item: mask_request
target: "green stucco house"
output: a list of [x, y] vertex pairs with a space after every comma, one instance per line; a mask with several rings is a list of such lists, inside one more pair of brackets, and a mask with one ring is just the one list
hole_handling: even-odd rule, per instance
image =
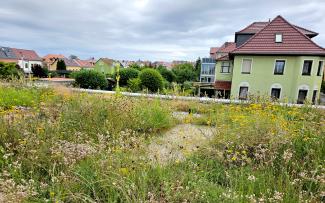
[[[280, 16], [278, 16], [270, 22], [255, 22], [240, 31], [235, 33], [235, 42], [227, 42], [220, 47], [213, 47], [210, 51], [210, 55], [213, 60], [202, 60], [201, 74], [200, 79], [200, 83], [210, 83], [210, 86], [206, 85], [207, 89], [213, 90], [216, 96], [223, 98], [244, 99], [248, 99], [249, 95], [269, 96], [271, 98], [291, 103], [303, 103], [306, 101], [317, 103], [319, 98], [325, 59], [325, 49], [314, 43], [311, 39], [319, 34], [317, 33], [292, 24]], [[202, 88], [200, 92], [205, 91]]]
[[[101, 58], [95, 63], [94, 70], [105, 74], [114, 74], [116, 70], [116, 66], [118, 62], [112, 59], [105, 58]], [[121, 64], [120, 65], [121, 67]]]

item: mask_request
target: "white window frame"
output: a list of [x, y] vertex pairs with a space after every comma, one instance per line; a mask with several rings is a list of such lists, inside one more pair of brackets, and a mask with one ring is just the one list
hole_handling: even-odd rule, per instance
[[[276, 33], [275, 36], [275, 43], [282, 43], [283, 41], [283, 33]], [[278, 38], [279, 35], [280, 38]]]
[[[242, 59], [241, 70], [241, 74], [247, 75], [246, 74], [248, 75], [252, 74], [253, 66], [253, 58], [244, 58]], [[244, 73], [243, 70], [243, 64], [244, 60], [251, 60], [251, 66], [250, 73]]]
[[[287, 59], [275, 59], [274, 62], [272, 75], [280, 75], [278, 76], [282, 75], [285, 75], [287, 63]], [[283, 69], [283, 74], [275, 74], [274, 71], [275, 73], [275, 68], [277, 60], [278, 61], [285, 61], [284, 70]]]

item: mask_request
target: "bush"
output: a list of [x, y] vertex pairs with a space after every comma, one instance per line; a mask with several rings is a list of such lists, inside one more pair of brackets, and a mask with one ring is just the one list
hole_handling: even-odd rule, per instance
[[196, 81], [198, 77], [198, 76], [195, 70], [194, 69], [193, 65], [189, 64], [180, 64], [182, 65], [178, 65], [172, 70], [176, 76], [176, 80], [177, 82], [182, 84], [183, 83], [186, 81]]
[[40, 65], [36, 64], [37, 65], [32, 66], [32, 72], [34, 76], [39, 77], [41, 78], [49, 76], [48, 75], [48, 70], [44, 68], [43, 69]]
[[192, 89], [193, 85], [193, 82], [187, 81], [186, 80], [183, 84], [183, 88], [184, 90], [188, 90]]
[[6, 63], [0, 62], [0, 79], [8, 79], [19, 78], [23, 77], [23, 73], [21, 69], [17, 67], [15, 63]]
[[[119, 82], [120, 86], [126, 86], [128, 84], [128, 80], [135, 78], [137, 78], [139, 74], [139, 71], [133, 68], [127, 68], [123, 69], [120, 69], [119, 75], [120, 73], [120, 78]], [[114, 76], [114, 80], [116, 77], [116, 73]]]
[[81, 88], [98, 89], [104, 89], [107, 87], [108, 83], [105, 77], [105, 75], [99, 72], [91, 70], [83, 70], [75, 74], [75, 83], [81, 87]]
[[131, 78], [128, 82], [128, 86], [129, 88], [132, 92], [136, 92], [141, 91], [141, 80], [138, 78], [133, 78], [132, 80]]
[[60, 75], [55, 71], [49, 71], [48, 75], [51, 77], [57, 77]]
[[176, 80], [176, 76], [173, 72], [169, 70], [164, 67], [158, 67], [157, 69], [165, 80], [169, 81], [167, 82], [172, 82]]
[[139, 77], [141, 81], [141, 86], [147, 88], [152, 92], [156, 92], [160, 89], [163, 89], [163, 78], [159, 72], [153, 69], [151, 69], [147, 68], [142, 71], [141, 72], [139, 76]]

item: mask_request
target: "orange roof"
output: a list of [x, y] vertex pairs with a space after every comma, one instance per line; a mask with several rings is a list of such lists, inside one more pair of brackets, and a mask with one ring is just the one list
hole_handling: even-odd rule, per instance
[[60, 54], [49, 54], [43, 57], [43, 58], [46, 63], [50, 63], [54, 61], [54, 59], [60, 58], [61, 59], [65, 58], [65, 56]]

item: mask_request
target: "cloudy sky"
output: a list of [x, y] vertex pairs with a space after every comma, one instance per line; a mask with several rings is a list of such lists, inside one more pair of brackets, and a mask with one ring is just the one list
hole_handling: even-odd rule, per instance
[[29, 49], [34, 49], [42, 56], [49, 53], [64, 54], [68, 57], [71, 53], [82, 58], [97, 57], [107, 57], [117, 59], [125, 59], [134, 60], [141, 59], [170, 61], [175, 60], [194, 60], [198, 57], [208, 56], [209, 47], [221, 45], [225, 41], [234, 41], [234, 33], [254, 21], [266, 21], [280, 15], [284, 17], [290, 22], [320, 33], [314, 40], [325, 48], [325, 0], [319, 0], [214, 0], [85, 0], [1, 0], [0, 15], [0, 46], [5, 46]]

